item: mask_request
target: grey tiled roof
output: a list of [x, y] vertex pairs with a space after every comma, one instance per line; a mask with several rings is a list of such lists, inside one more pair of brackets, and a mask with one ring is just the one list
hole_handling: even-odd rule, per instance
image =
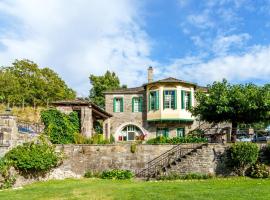
[[129, 94], [138, 93], [142, 93], [144, 91], [144, 87], [136, 87], [132, 88], [123, 88], [107, 91], [105, 91], [104, 94]]
[[182, 80], [171, 77], [170, 77], [163, 79], [149, 83], [143, 84], [146, 85], [156, 83], [183, 83], [187, 84], [194, 85], [196, 86], [197, 84], [195, 83]]
[[198, 86], [196, 83], [186, 81], [178, 79], [172, 77], [168, 77], [168, 78], [163, 79], [149, 83], [147, 83], [140, 87], [128, 88], [123, 88], [107, 91], [104, 92], [104, 94], [128, 94], [141, 93], [145, 90], [144, 87], [145, 86], [149, 84], [162, 83], [182, 83], [192, 85], [198, 88], [206, 89], [205, 88], [205, 87]]

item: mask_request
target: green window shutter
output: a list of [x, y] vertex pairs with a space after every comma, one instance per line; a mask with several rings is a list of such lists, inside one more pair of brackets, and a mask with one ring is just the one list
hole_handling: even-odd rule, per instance
[[151, 101], [150, 103], [151, 99], [151, 96], [149, 91], [148, 100], [148, 111], [152, 110], [151, 109]]
[[181, 93], [181, 105], [182, 109], [185, 109], [185, 91], [182, 90]]
[[134, 112], [134, 96], [132, 99], [132, 112]]
[[164, 128], [165, 135], [163, 136], [168, 137], [169, 137], [169, 129], [168, 128]]
[[165, 109], [165, 91], [163, 91], [163, 109]]
[[113, 102], [113, 112], [116, 112], [116, 97], [114, 97]]
[[141, 97], [139, 97], [139, 112], [142, 112], [143, 100], [143, 98]]
[[159, 91], [156, 91], [156, 110], [159, 110]]
[[124, 106], [123, 103], [124, 105], [123, 98], [121, 98], [120, 105], [120, 112], [123, 112], [124, 110]]
[[189, 108], [193, 107], [192, 106], [192, 92], [190, 92], [189, 99]]
[[174, 102], [175, 100], [174, 105], [174, 109], [177, 109], [177, 90], [175, 90], [174, 97]]

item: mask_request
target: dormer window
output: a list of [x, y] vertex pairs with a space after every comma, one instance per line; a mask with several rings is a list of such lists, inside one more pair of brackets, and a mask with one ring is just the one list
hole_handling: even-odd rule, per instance
[[164, 103], [164, 109], [175, 109], [177, 108], [177, 104], [176, 91], [174, 90], [165, 90], [164, 93], [164, 97], [163, 95], [164, 101], [163, 101]]

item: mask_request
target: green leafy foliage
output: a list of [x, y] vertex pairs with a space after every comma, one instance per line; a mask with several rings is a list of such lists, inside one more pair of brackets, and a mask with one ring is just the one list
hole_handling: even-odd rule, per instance
[[190, 143], [206, 143], [207, 141], [207, 139], [206, 138], [190, 136], [184, 137], [177, 137], [169, 138], [161, 136], [158, 136], [158, 137], [151, 139], [150, 139], [145, 143], [150, 144], [173, 144]]
[[157, 177], [157, 180], [179, 180], [177, 179], [187, 180], [198, 179], [196, 180], [205, 179], [210, 179], [214, 177], [212, 174], [207, 174], [193, 173], [183, 174], [183, 175], [176, 173], [169, 173], [171, 174]]
[[96, 172], [91, 170], [87, 170], [84, 175], [85, 178], [100, 178], [101, 174], [100, 172]]
[[100, 177], [103, 179], [118, 179], [122, 180], [126, 179], [130, 179], [134, 177], [134, 174], [129, 170], [119, 170], [113, 169], [115, 170], [103, 171]]
[[233, 144], [229, 150], [229, 159], [233, 168], [234, 168], [237, 174], [241, 176], [244, 176], [246, 171], [251, 165], [255, 164], [258, 159], [259, 153], [259, 149], [257, 145], [253, 143], [244, 142], [241, 142]]
[[75, 133], [74, 136], [74, 140], [75, 144], [110, 144], [110, 141], [106, 139], [104, 139], [103, 134], [95, 134], [90, 138], [88, 138], [83, 135], [79, 133]]
[[247, 84], [243, 85], [241, 84], [233, 85], [229, 84], [225, 79], [223, 82], [215, 82], [211, 85], [208, 86], [208, 92], [206, 93], [201, 91], [196, 93], [195, 97], [198, 103], [191, 111], [194, 116], [198, 116], [201, 120], [213, 123], [226, 122], [228, 121], [232, 123], [232, 140], [235, 141], [236, 137], [236, 130], [239, 123], [251, 124], [261, 122], [270, 121], [270, 112], [269, 114], [270, 106], [270, 84], [266, 84], [265, 86], [257, 86], [253, 84]]
[[61, 159], [61, 155], [56, 153], [55, 150], [54, 146], [50, 145], [46, 143], [38, 143], [36, 144], [32, 142], [30, 143], [25, 143], [12, 149], [8, 152], [6, 153], [5, 158], [6, 159], [11, 162], [12, 166], [13, 166], [20, 171], [27, 174], [32, 173], [32, 174], [39, 173], [44, 173], [57, 166], [57, 165]]
[[92, 87], [90, 91], [90, 95], [89, 97], [92, 102], [99, 106], [103, 108], [105, 107], [105, 99], [104, 92], [107, 90], [111, 90], [120, 88], [120, 83], [119, 79], [115, 73], [113, 72], [108, 71], [102, 76], [96, 76], [92, 74], [91, 74], [89, 78], [91, 83]]
[[248, 170], [247, 175], [253, 178], [266, 178], [270, 177], [270, 172], [266, 165], [259, 163], [255, 163], [257, 164], [252, 165], [250, 169]]
[[131, 153], [135, 153], [137, 148], [137, 144], [136, 143], [132, 143], [130, 147], [130, 149]]
[[54, 144], [65, 144], [74, 143], [74, 134], [79, 132], [80, 130], [80, 124], [78, 114], [77, 112], [72, 112], [68, 115], [65, 114], [55, 109], [49, 109], [41, 112], [41, 117], [43, 124], [44, 122], [45, 127], [44, 131], [47, 136], [48, 134], [50, 141]]
[[10, 171], [11, 163], [12, 165], [11, 161], [10, 161], [5, 158], [0, 158], [0, 189], [6, 189], [12, 187], [12, 186], [15, 182], [16, 180], [15, 176], [11, 175]]
[[263, 153], [268, 164], [269, 162], [270, 164], [270, 144], [267, 144], [265, 148]]
[[0, 67], [0, 91], [1, 101], [4, 103], [11, 103], [15, 105], [22, 105], [23, 107], [26, 105], [34, 106], [39, 105], [46, 105], [53, 101], [67, 99], [74, 99], [76, 96], [75, 92], [67, 86], [65, 82], [52, 70], [48, 68], [39, 68], [37, 64], [31, 61], [27, 60], [16, 60], [11, 66], [7, 67]]

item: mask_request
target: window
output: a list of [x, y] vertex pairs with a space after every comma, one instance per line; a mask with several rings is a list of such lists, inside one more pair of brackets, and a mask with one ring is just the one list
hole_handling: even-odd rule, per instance
[[177, 137], [185, 137], [185, 128], [177, 128]]
[[114, 112], [123, 112], [123, 98], [115, 97], [114, 100]]
[[168, 91], [164, 91], [164, 97], [163, 95], [164, 101], [163, 100], [164, 104], [164, 109], [168, 108], [172, 109], [176, 109], [177, 108], [176, 101], [177, 103], [176, 92], [175, 90], [166, 90]]
[[156, 136], [170, 137], [169, 136], [169, 129], [167, 128], [157, 128]]
[[121, 133], [118, 138], [119, 141], [132, 141], [136, 140], [139, 136], [143, 135], [142, 131], [136, 126], [134, 125], [128, 125], [124, 127], [121, 131]]
[[150, 91], [149, 96], [149, 110], [159, 110], [159, 91]]
[[192, 93], [189, 91], [181, 91], [181, 97], [182, 105], [182, 109], [187, 109], [191, 108], [192, 104]]
[[132, 112], [142, 112], [142, 105], [143, 101], [142, 97], [133, 97], [132, 100]]

